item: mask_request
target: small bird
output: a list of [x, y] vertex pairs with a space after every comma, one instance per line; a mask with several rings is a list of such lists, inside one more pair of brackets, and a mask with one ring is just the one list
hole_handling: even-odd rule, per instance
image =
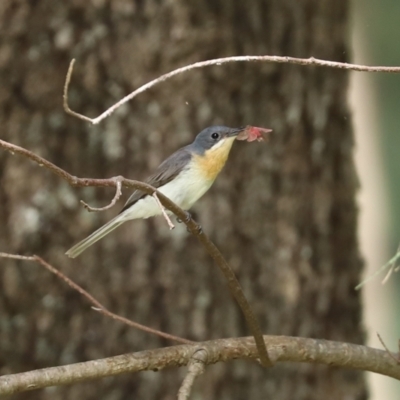
[[[197, 200], [207, 192], [224, 166], [234, 141], [239, 133], [245, 131], [246, 127], [232, 128], [221, 126], [211, 126], [200, 132], [192, 143], [178, 150], [160, 164], [155, 173], [144, 181], [154, 187], [186, 211], [191, 208]], [[136, 189], [130, 197], [121, 211], [117, 216], [66, 252], [69, 257], [75, 258], [90, 246], [128, 220], [147, 218], [161, 214], [162, 212], [154, 197], [148, 195]]]

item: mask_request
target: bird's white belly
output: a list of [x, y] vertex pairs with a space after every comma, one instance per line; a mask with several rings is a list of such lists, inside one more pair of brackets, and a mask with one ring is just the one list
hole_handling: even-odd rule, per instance
[[213, 182], [207, 179], [205, 179], [203, 175], [198, 173], [195, 169], [191, 168], [182, 172], [173, 180], [159, 190], [182, 208], [186, 210], [190, 209], [196, 201], [206, 193], [211, 186]]
[[[158, 189], [162, 193], [179, 206], [185, 210], [190, 209], [197, 200], [206, 193], [214, 181], [205, 178], [194, 169], [187, 169], [179, 174], [175, 179]], [[151, 196], [147, 196], [137, 202], [123, 213], [124, 217], [128, 220], [142, 218], [147, 218], [162, 214], [161, 210], [155, 199]]]

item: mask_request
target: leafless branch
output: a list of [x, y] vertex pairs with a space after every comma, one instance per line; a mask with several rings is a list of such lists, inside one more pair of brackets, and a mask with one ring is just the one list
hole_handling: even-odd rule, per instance
[[[178, 367], [187, 365], [190, 361], [194, 352], [201, 347], [207, 352], [206, 365], [238, 359], [253, 359], [258, 357], [258, 351], [254, 344], [253, 338], [232, 338], [230, 339], [221, 339], [190, 345], [181, 345], [149, 350], [108, 358], [68, 365], [43, 369], [0, 377], [0, 395], [10, 395], [15, 393], [57, 385], [63, 385], [127, 373], [146, 371], [156, 371], [170, 367]], [[400, 380], [400, 368], [394, 360], [385, 351], [358, 345], [324, 340], [294, 337], [274, 336], [263, 336], [271, 358], [274, 362], [302, 362], [374, 372]]]
[[[400, 379], [399, 359], [390, 352], [379, 337], [386, 351], [350, 344], [311, 339], [267, 336], [263, 337], [257, 321], [233, 272], [222, 255], [193, 219], [187, 218], [184, 211], [154, 188], [144, 183], [119, 177], [108, 179], [99, 179], [77, 178], [48, 161], [25, 149], [0, 140], [0, 147], [28, 158], [51, 171], [75, 187], [95, 186], [100, 187], [116, 187], [116, 193], [110, 204], [102, 208], [94, 208], [84, 204], [91, 211], [100, 211], [112, 207], [120, 196], [122, 185], [139, 190], [154, 197], [164, 207], [172, 212], [185, 223], [191, 233], [196, 236], [222, 271], [228, 282], [230, 291], [240, 306], [254, 337], [254, 341], [250, 338], [223, 339], [197, 344], [176, 346], [130, 354], [105, 359], [5, 376], [0, 377], [0, 395], [12, 394], [17, 392], [87, 380], [129, 372], [163, 369], [167, 367], [189, 365], [189, 372], [182, 385], [180, 395], [188, 397], [195, 377], [201, 373], [204, 366], [215, 362], [243, 358], [259, 358], [264, 366], [271, 365], [271, 361], [311, 362], [370, 371]], [[223, 58], [199, 62], [174, 70], [142, 86], [119, 101], [96, 118], [90, 118], [71, 110], [68, 104], [68, 90], [75, 60], [71, 60], [64, 88], [64, 109], [68, 114], [96, 125], [110, 115], [119, 107], [150, 88], [177, 75], [194, 69], [234, 62], [269, 62], [326, 67], [365, 72], [377, 72], [400, 73], [400, 67], [381, 67], [350, 64], [310, 58], [306, 59], [274, 56], [242, 56]], [[37, 262], [62, 279], [73, 288], [78, 291], [93, 304], [95, 309], [113, 318], [127, 323], [125, 318], [117, 316], [106, 309], [87, 292], [38, 256], [31, 257], [0, 253], [1, 257]], [[194, 355], [200, 345], [207, 356], [205, 361], [194, 361]], [[398, 253], [386, 266], [392, 267], [400, 256]], [[163, 333], [173, 340], [186, 340]], [[138, 327], [139, 325], [129, 320], [129, 324]], [[266, 349], [265, 341], [268, 345], [269, 357]]]
[[87, 210], [91, 212], [97, 212], [104, 211], [113, 207], [122, 195], [122, 183], [120, 177], [116, 177], [116, 192], [114, 197], [110, 203], [106, 206], [99, 208], [95, 208], [90, 206], [85, 202], [82, 200], [80, 201]]
[[168, 198], [151, 186], [142, 182], [130, 180], [120, 176], [108, 179], [99, 179], [79, 178], [71, 175], [59, 167], [28, 150], [10, 143], [0, 140], [0, 147], [5, 149], [12, 153], [21, 155], [48, 169], [55, 174], [68, 182], [71, 186], [78, 187], [86, 187], [90, 186], [99, 187], [116, 187], [119, 180], [124, 186], [140, 190], [149, 195], [156, 193], [162, 205], [174, 214], [186, 224], [189, 232], [197, 238], [212, 258], [220, 269], [227, 281], [228, 287], [232, 295], [239, 305], [257, 345], [261, 364], [266, 367], [272, 365], [267, 353], [266, 347], [262, 337], [262, 333], [258, 322], [233, 271], [219, 250], [210, 239], [206, 236], [198, 223], [191, 218], [187, 218], [187, 213]]
[[[392, 274], [398, 270], [398, 268], [396, 265], [397, 259], [394, 260], [394, 261], [389, 264], [389, 270], [384, 278], [381, 283], [382, 283], [382, 285], [386, 283], [389, 279]], [[400, 244], [397, 249], [396, 254], [397, 256], [400, 252]]]
[[107, 309], [96, 299], [84, 289], [40, 257], [35, 255], [31, 256], [26, 256], [4, 253], [0, 253], [0, 257], [5, 258], [17, 259], [25, 261], [32, 261], [37, 263], [44, 267], [49, 271], [65, 282], [70, 287], [78, 292], [90, 302], [95, 307], [91, 307], [95, 310], [108, 317], [121, 322], [127, 325], [145, 332], [156, 335], [160, 337], [180, 343], [187, 344], [192, 344], [195, 342], [172, 335], [149, 327], [120, 316], [111, 312]]
[[63, 107], [66, 113], [67, 113], [73, 116], [88, 122], [92, 122], [92, 119], [84, 116], [71, 110], [68, 104], [68, 89], [70, 82], [73, 70], [74, 62], [75, 64], [75, 59], [72, 59], [70, 63], [69, 68], [67, 72], [66, 79], [64, 86], [63, 97]]
[[161, 211], [169, 226], [170, 230], [174, 229], [175, 227], [167, 214], [165, 210], [165, 208], [161, 203], [157, 195], [157, 193], [153, 193], [153, 196], [161, 210]]
[[204, 373], [208, 355], [206, 350], [203, 348], [199, 348], [193, 355], [188, 365], [188, 370], [184, 380], [178, 392], [178, 400], [185, 400], [189, 399], [190, 393], [196, 377]]
[[358, 284], [355, 288], [357, 290], [361, 289], [365, 284], [373, 279], [378, 275], [384, 271], [388, 269], [389, 269], [386, 276], [383, 280], [382, 283], [386, 283], [385, 282], [388, 277], [388, 275], [392, 273], [392, 270], [397, 271], [396, 263], [397, 263], [400, 258], [400, 251], [398, 250], [394, 256], [384, 265], [368, 277]]
[[[400, 353], [395, 356], [393, 354], [388, 348], [385, 343], [381, 337], [379, 333], [377, 333], [378, 338], [382, 345], [385, 349], [388, 355], [399, 365], [400, 365]], [[399, 343], [400, 345], [400, 342]]]
[[29, 261], [35, 261], [32, 256], [25, 256], [14, 254], [12, 254], [0, 252], [0, 258], [6, 258], [18, 260]]
[[74, 58], [71, 62], [68, 70], [64, 87], [64, 109], [68, 114], [93, 124], [97, 124], [112, 114], [117, 109], [121, 106], [152, 87], [175, 76], [195, 69], [235, 62], [266, 62], [277, 63], [294, 64], [306, 66], [312, 66], [325, 67], [348, 70], [363, 72], [375, 72], [396, 73], [400, 73], [400, 67], [373, 66], [369, 66], [346, 63], [317, 59], [313, 57], [307, 58], [300, 58], [281, 56], [238, 56], [221, 58], [198, 62], [177, 69], [163, 75], [151, 81], [137, 89], [119, 101], [101, 114], [95, 118], [91, 118], [71, 110], [68, 104], [68, 90], [75, 62]]
[[383, 285], [387, 283], [387, 281], [388, 281], [395, 270], [396, 265], [393, 263], [390, 267], [388, 271], [383, 279], [381, 283]]

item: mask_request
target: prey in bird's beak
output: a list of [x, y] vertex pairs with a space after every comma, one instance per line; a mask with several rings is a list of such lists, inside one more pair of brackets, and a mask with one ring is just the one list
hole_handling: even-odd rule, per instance
[[265, 140], [265, 135], [262, 134], [268, 134], [272, 132], [272, 130], [270, 129], [252, 126], [248, 126], [240, 128], [238, 128], [238, 132], [236, 134], [236, 140], [246, 141], [251, 142], [256, 140], [260, 142]]

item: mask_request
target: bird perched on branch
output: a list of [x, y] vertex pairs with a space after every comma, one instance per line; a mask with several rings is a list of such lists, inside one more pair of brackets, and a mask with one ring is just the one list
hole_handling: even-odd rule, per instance
[[[191, 208], [195, 202], [207, 192], [224, 166], [226, 162], [233, 143], [239, 134], [249, 128], [254, 129], [263, 129], [251, 127], [231, 128], [223, 126], [213, 126], [205, 129], [198, 134], [192, 143], [178, 150], [165, 160], [145, 182], [154, 187], [183, 209], [187, 210]], [[157, 203], [155, 198], [140, 191], [136, 190], [127, 201], [120, 214], [66, 252], [69, 257], [75, 258], [90, 246], [128, 220], [147, 218], [161, 214], [162, 210]]]

